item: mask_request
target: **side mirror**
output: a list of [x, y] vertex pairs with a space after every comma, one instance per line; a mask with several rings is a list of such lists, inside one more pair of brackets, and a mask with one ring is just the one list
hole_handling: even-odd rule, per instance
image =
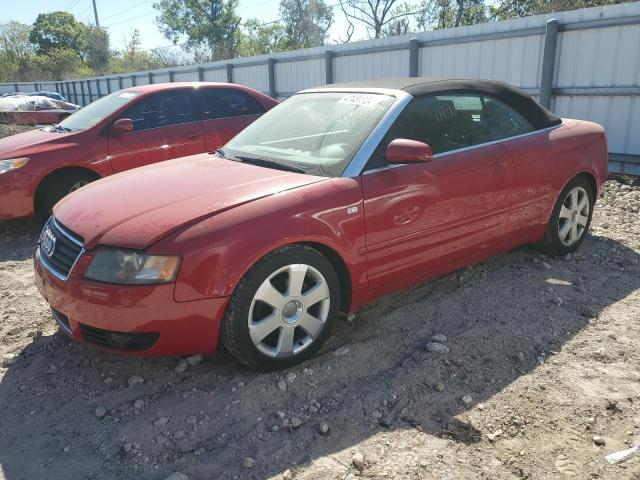
[[390, 164], [400, 164], [421, 163], [430, 161], [432, 158], [432, 149], [428, 144], [418, 141], [407, 139], [395, 139], [389, 143], [386, 152], [386, 162]]
[[116, 135], [121, 135], [130, 132], [134, 130], [133, 121], [128, 118], [120, 118], [113, 123], [111, 130]]

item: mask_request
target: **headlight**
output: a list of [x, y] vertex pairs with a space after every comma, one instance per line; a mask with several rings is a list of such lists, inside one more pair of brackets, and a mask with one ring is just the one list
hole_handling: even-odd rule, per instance
[[0, 174], [6, 173], [6, 172], [18, 169], [24, 166], [29, 162], [29, 158], [25, 157], [9, 159], [4, 160], [0, 160]]
[[119, 284], [149, 284], [168, 283], [174, 281], [180, 262], [180, 257], [172, 255], [150, 255], [132, 250], [116, 249], [104, 249], [98, 251], [85, 272], [85, 277], [97, 281]]

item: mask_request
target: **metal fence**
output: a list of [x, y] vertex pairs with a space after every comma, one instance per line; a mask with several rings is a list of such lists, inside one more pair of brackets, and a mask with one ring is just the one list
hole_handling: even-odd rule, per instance
[[560, 116], [587, 119], [603, 124], [608, 131], [611, 171], [640, 174], [640, 2], [626, 4], [578, 10], [450, 29], [317, 48], [160, 70], [55, 82], [0, 84], [0, 93], [19, 91], [54, 90], [64, 94], [73, 102], [84, 105], [118, 89], [153, 83], [188, 81], [215, 81], [245, 84], [278, 98], [285, 98], [299, 90], [324, 84], [351, 80], [414, 76], [430, 76], [503, 80], [525, 90]]

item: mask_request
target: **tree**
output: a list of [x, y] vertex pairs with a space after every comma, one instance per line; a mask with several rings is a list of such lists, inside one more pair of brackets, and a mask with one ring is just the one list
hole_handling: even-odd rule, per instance
[[69, 13], [60, 11], [39, 14], [33, 25], [29, 38], [32, 43], [37, 45], [39, 54], [45, 54], [51, 50], [56, 49], [66, 49], [74, 51], [79, 55], [81, 50], [80, 46], [84, 30], [84, 25], [77, 21], [73, 15]]
[[83, 25], [83, 31], [80, 40], [81, 57], [93, 71], [99, 74], [103, 74], [107, 71], [111, 55], [110, 48], [110, 40], [109, 35], [106, 29], [94, 26], [89, 26]]
[[471, 25], [488, 21], [487, 10], [483, 0], [423, 0], [419, 8], [419, 13], [417, 17], [418, 30], [441, 29], [467, 25]]
[[391, 14], [394, 19], [389, 22], [383, 27], [381, 35], [385, 37], [391, 36], [404, 35], [411, 31], [411, 20], [416, 16], [415, 7], [405, 3], [395, 7]]
[[238, 52], [239, 56], [252, 56], [288, 50], [290, 47], [289, 39], [284, 26], [279, 23], [265, 24], [254, 18], [246, 21], [238, 32], [239, 40]]
[[236, 33], [239, 27], [241, 19], [236, 13], [238, 0], [161, 0], [153, 5], [160, 13], [156, 19], [161, 31], [165, 36], [176, 44], [186, 36], [185, 47], [197, 51], [205, 45], [209, 52], [209, 60], [218, 60], [232, 58], [237, 55], [238, 39]]
[[294, 49], [307, 48], [320, 46], [325, 44], [328, 31], [333, 22], [333, 9], [327, 5], [324, 0], [281, 0], [280, 7], [280, 16], [285, 28], [289, 48]]
[[391, 11], [399, 0], [340, 0], [340, 5], [343, 12], [346, 17], [354, 21], [364, 23], [370, 33], [375, 38], [380, 38], [383, 34], [383, 29], [392, 22], [408, 15], [403, 11]]

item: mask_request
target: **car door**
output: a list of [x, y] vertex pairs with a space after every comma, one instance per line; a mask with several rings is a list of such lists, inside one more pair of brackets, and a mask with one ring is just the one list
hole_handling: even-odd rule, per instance
[[[387, 289], [394, 284], [415, 277], [428, 277], [430, 271], [436, 271], [465, 258], [483, 254], [491, 249], [492, 240], [506, 233], [509, 203], [509, 190], [512, 182], [513, 168], [509, 153], [498, 143], [492, 142], [492, 131], [483, 120], [483, 104], [481, 95], [469, 93], [420, 97], [413, 100], [394, 124], [365, 169], [362, 178], [366, 232], [366, 252], [369, 281], [372, 288]], [[395, 138], [407, 138], [428, 143], [434, 151], [434, 158], [428, 163], [390, 166], [384, 164], [384, 152], [388, 143]]]
[[221, 147], [247, 126], [257, 119], [264, 112], [264, 108], [253, 98], [245, 92], [231, 88], [224, 88], [208, 87], [199, 90], [201, 113], [207, 151], [214, 151]]
[[206, 152], [203, 125], [194, 109], [193, 100], [194, 89], [169, 90], [163, 100], [163, 109], [167, 115], [167, 125], [171, 126], [166, 129], [165, 133], [169, 147], [168, 152], [169, 158], [177, 158]]

